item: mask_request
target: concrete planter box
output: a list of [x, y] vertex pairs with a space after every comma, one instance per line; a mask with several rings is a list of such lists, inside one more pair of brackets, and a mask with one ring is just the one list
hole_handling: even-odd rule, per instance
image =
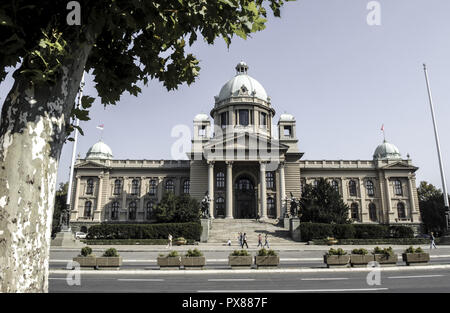
[[430, 261], [430, 257], [429, 253], [403, 253], [402, 256], [404, 262], [406, 262], [407, 266], [412, 265], [422, 265], [427, 263]]
[[247, 256], [231, 256], [230, 254], [229, 259], [229, 265], [233, 268], [251, 268], [252, 262], [252, 257], [251, 255]]
[[88, 256], [86, 257], [81, 256], [73, 258], [73, 261], [78, 263], [80, 266], [81, 267], [90, 267], [95, 268], [97, 265], [97, 257], [95, 256]]
[[279, 266], [280, 262], [280, 260], [279, 256], [255, 256], [255, 263], [257, 267], [257, 268], [264, 267], [275, 267]]
[[116, 257], [97, 257], [97, 267], [115, 267], [117, 268], [121, 266], [122, 264], [122, 257], [120, 256]]
[[201, 257], [181, 257], [181, 262], [185, 269], [201, 269], [205, 266], [206, 262], [206, 258], [203, 256], [199, 256]]
[[159, 268], [169, 269], [173, 269], [180, 268], [182, 264], [181, 260], [181, 256], [176, 256], [178, 257], [157, 257], [157, 265], [161, 267]]
[[377, 261], [380, 265], [384, 265], [391, 266], [396, 265], [398, 260], [398, 255], [396, 254], [391, 255], [379, 254], [375, 254], [374, 256], [376, 263]]
[[352, 267], [363, 266], [367, 266], [369, 262], [371, 262], [375, 260], [374, 255], [364, 255], [352, 254], [350, 257], [350, 262]]
[[350, 259], [350, 255], [324, 255], [324, 263], [328, 265], [327, 266], [328, 268], [333, 267], [348, 267], [349, 265]]

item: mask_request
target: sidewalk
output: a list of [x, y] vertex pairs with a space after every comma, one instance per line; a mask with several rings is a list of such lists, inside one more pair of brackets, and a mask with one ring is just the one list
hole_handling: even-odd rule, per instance
[[[94, 252], [99, 252], [107, 249], [113, 247], [119, 252], [165, 252], [174, 250], [179, 251], [185, 251], [196, 248], [203, 252], [222, 252], [240, 250], [240, 246], [236, 245], [229, 246], [222, 244], [200, 243], [196, 245], [173, 246], [169, 248], [165, 245], [90, 245]], [[350, 251], [356, 248], [364, 248], [370, 251], [377, 246], [382, 247], [391, 247], [397, 251], [402, 251], [411, 245], [334, 245], [330, 246], [326, 245], [309, 245], [306, 243], [291, 243], [289, 244], [279, 244], [271, 245], [270, 248], [277, 251], [327, 251], [331, 248], [341, 248], [346, 251]], [[51, 247], [51, 251], [79, 251], [80, 247]], [[261, 248], [257, 248], [256, 245], [249, 245], [248, 251], [257, 251]], [[414, 245], [414, 247], [422, 247], [425, 251], [429, 251], [429, 244], [424, 245]], [[446, 250], [450, 251], [450, 246], [438, 246], [438, 250]]]

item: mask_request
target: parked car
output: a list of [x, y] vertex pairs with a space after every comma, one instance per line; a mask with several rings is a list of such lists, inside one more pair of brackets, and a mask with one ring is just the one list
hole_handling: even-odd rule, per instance
[[83, 232], [76, 232], [75, 234], [75, 238], [78, 239], [86, 239], [87, 234]]

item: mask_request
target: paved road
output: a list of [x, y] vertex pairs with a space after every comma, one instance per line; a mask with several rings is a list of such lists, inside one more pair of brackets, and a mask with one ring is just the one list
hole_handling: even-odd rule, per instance
[[405, 269], [384, 271], [380, 272], [380, 285], [367, 285], [367, 271], [348, 271], [333, 272], [327, 271], [308, 273], [278, 273], [256, 272], [252, 273], [231, 271], [227, 273], [186, 273], [160, 274], [151, 271], [147, 274], [143, 273], [137, 274], [120, 272], [112, 273], [91, 272], [87, 271], [83, 272], [80, 278], [81, 286], [69, 286], [66, 280], [67, 274], [51, 274], [49, 282], [49, 292], [149, 292], [153, 293], [168, 292], [180, 293], [191, 292], [216, 293], [223, 292], [231, 292], [235, 293], [252, 292], [260, 293], [269, 292], [401, 292], [450, 292], [450, 269], [423, 269], [412, 270]]

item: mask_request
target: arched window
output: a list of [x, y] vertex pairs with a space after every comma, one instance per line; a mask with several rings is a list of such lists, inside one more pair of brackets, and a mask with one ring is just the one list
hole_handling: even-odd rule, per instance
[[242, 191], [246, 191], [251, 190], [253, 189], [253, 185], [251, 181], [249, 179], [244, 177], [245, 178], [240, 178], [236, 183], [235, 188]]
[[175, 189], [174, 187], [174, 183], [173, 180], [169, 179], [166, 181], [165, 188], [166, 192], [170, 192], [174, 193]]
[[91, 195], [93, 194], [94, 185], [92, 177], [91, 179], [90, 177], [87, 181], [86, 190], [86, 194]]
[[349, 185], [349, 195], [355, 197], [357, 196], [356, 182], [354, 180], [350, 180]]
[[185, 194], [189, 194], [190, 190], [190, 180], [185, 180], [183, 184], [183, 193]]
[[84, 213], [84, 217], [89, 218], [91, 217], [92, 209], [92, 203], [91, 201], [87, 201], [85, 202]]
[[369, 217], [371, 221], [376, 222], [378, 220], [376, 207], [374, 203], [370, 203], [369, 206]]
[[333, 180], [331, 183], [331, 185], [336, 192], [339, 193], [340, 193], [339, 190], [339, 182], [337, 180]]
[[149, 195], [153, 195], [152, 196], [156, 195], [157, 191], [157, 186], [156, 181], [155, 179], [151, 179], [149, 183]]
[[135, 201], [131, 201], [133, 202], [130, 202], [129, 207], [129, 217], [128, 215], [129, 220], [134, 220], [136, 219], [137, 205]]
[[405, 219], [406, 217], [406, 212], [404, 203], [400, 202], [397, 204], [398, 218], [401, 219]]
[[146, 210], [146, 219], [149, 220], [152, 218], [153, 204], [152, 200], [151, 202], [150, 200], [148, 203], [147, 201]]
[[114, 202], [111, 207], [111, 219], [113, 220], [117, 220], [119, 215], [119, 204], [118, 202]]
[[225, 201], [223, 197], [219, 196], [216, 200], [216, 216], [221, 217], [225, 216]]
[[122, 187], [122, 183], [120, 179], [116, 179], [114, 183], [114, 190], [113, 194], [115, 195], [119, 195], [121, 193]]
[[267, 200], [267, 206], [268, 214], [269, 216], [274, 218], [276, 217], [276, 213], [275, 200], [273, 197], [268, 197]]
[[138, 179], [133, 179], [132, 182], [132, 187], [131, 194], [134, 195], [139, 195], [140, 193], [140, 184]]
[[225, 186], [225, 176], [223, 172], [218, 172], [216, 176], [216, 187], [219, 188], [224, 188]]
[[275, 188], [274, 187], [274, 173], [272, 172], [266, 172], [266, 188], [271, 189]]
[[402, 184], [400, 180], [396, 179], [395, 181], [394, 179], [394, 191], [395, 195], [400, 196], [404, 195], [403, 194], [402, 188]]
[[353, 220], [358, 221], [359, 219], [359, 207], [357, 203], [352, 203], [351, 206], [351, 217]]
[[367, 195], [371, 197], [375, 196], [374, 195], [374, 185], [372, 181], [371, 180], [367, 180], [366, 183]]

